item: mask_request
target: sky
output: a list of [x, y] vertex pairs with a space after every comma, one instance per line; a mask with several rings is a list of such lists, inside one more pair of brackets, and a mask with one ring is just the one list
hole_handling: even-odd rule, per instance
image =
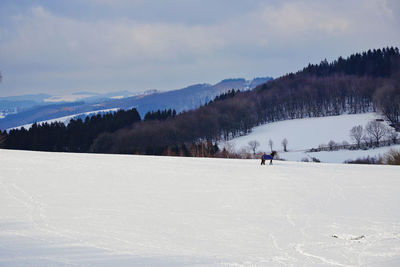
[[325, 58], [329, 61], [358, 52], [389, 46], [400, 46], [400, 0], [338, 0], [334, 1], [316, 0], [279, 1], [257, 0], [75, 0], [64, 1], [43, 0], [0, 0], [0, 71], [3, 78], [0, 84], [0, 96], [43, 93], [62, 95], [85, 91], [101, 93], [125, 90], [136, 92], [152, 89], [165, 90], [179, 89], [192, 84], [203, 83], [215, 83], [226, 78], [278, 77], [289, 72], [294, 72], [311, 63], [318, 63]]

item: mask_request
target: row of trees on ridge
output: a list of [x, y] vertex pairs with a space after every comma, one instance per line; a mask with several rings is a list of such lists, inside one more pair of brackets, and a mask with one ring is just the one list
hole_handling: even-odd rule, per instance
[[[216, 143], [249, 133], [253, 127], [261, 124], [289, 119], [335, 115], [346, 113], [353, 114], [381, 110], [394, 127], [399, 127], [400, 113], [400, 67], [400, 56], [398, 48], [384, 48], [353, 55], [346, 59], [340, 59], [328, 64], [328, 71], [325, 61], [318, 65], [311, 65], [296, 74], [289, 74], [264, 84], [251, 91], [239, 92], [232, 90], [198, 109], [177, 114], [172, 111], [151, 112], [145, 115], [145, 120], [141, 122], [139, 114], [133, 116], [132, 120], [111, 129], [90, 124], [90, 119], [81, 122], [73, 121], [64, 130], [62, 125], [54, 125], [49, 127], [61, 128], [60, 132], [75, 132], [69, 129], [80, 128], [80, 134], [67, 134], [73, 141], [62, 137], [61, 146], [50, 145], [46, 147], [47, 142], [42, 143], [41, 150], [64, 151], [165, 155], [216, 156]], [[11, 131], [7, 134], [5, 143], [7, 148], [26, 149], [39, 149], [34, 144], [38, 138], [37, 129], [42, 127], [37, 125], [27, 132]], [[375, 69], [380, 69], [384, 66], [385, 71], [379, 74]], [[86, 138], [82, 133], [90, 132]]]

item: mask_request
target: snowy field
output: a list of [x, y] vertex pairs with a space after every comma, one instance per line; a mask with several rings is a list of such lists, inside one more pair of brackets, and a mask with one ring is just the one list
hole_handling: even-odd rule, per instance
[[[236, 138], [228, 142], [230, 147], [232, 147], [237, 151], [247, 147], [249, 141], [256, 140], [261, 144], [257, 151], [269, 152], [270, 148], [268, 144], [269, 140], [273, 141], [273, 149], [278, 151], [280, 158], [293, 161], [299, 161], [305, 158], [315, 157], [324, 162], [337, 163], [342, 163], [346, 160], [350, 159], [354, 160], [361, 157], [373, 157], [382, 155], [392, 148], [400, 150], [400, 146], [383, 147], [366, 151], [362, 150], [353, 151], [347, 150], [343, 150], [331, 152], [305, 153], [305, 150], [317, 147], [322, 144], [326, 145], [332, 140], [339, 144], [345, 141], [349, 143], [353, 143], [349, 134], [352, 127], [361, 125], [365, 128], [366, 124], [370, 121], [381, 117], [375, 113], [366, 113], [364, 114], [356, 114], [335, 116], [289, 120], [271, 123], [253, 128], [253, 132], [248, 135]], [[283, 152], [283, 148], [281, 143], [284, 138], [288, 139], [287, 153]], [[222, 143], [221, 147], [225, 146]]]
[[258, 160], [243, 160], [80, 154], [30, 152], [0, 150], [0, 266], [237, 266], [400, 266], [400, 168], [395, 166], [376, 166], [287, 162], [275, 161], [273, 166], [260, 166]]

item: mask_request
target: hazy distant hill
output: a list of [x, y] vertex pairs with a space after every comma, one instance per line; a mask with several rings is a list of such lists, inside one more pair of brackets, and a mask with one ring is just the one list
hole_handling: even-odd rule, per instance
[[[89, 125], [100, 125], [104, 127], [113, 123], [112, 113], [105, 116], [92, 116], [89, 121], [71, 120], [67, 127], [61, 123], [47, 124], [31, 127], [28, 132], [24, 129], [11, 131], [2, 135], [4, 148], [109, 153], [147, 154], [152, 155], [213, 156], [219, 151], [216, 142], [227, 141], [250, 133], [255, 126], [284, 120], [364, 113], [378, 110], [392, 129], [400, 130], [399, 83], [400, 85], [400, 54], [398, 48], [384, 48], [355, 54], [344, 59], [340, 58], [330, 63], [325, 60], [316, 65], [310, 65], [296, 73], [290, 73], [266, 83], [261, 79], [246, 81], [242, 79], [226, 79], [215, 85], [199, 84], [175, 91], [108, 100], [101, 102], [59, 106], [55, 105], [41, 111], [40, 115], [63, 113], [79, 114], [80, 110], [120, 108], [129, 109], [139, 117], [138, 110], [143, 113], [149, 110], [172, 108], [177, 110], [178, 114], [170, 110], [169, 118], [163, 117], [161, 113], [153, 119], [131, 123], [124, 120], [111, 130], [93, 132], [87, 141], [81, 144], [84, 136], [97, 128]], [[52, 144], [47, 138], [41, 143], [37, 137], [50, 136], [57, 137]], [[371, 138], [368, 145], [380, 142]], [[262, 84], [250, 91], [251, 85]], [[33, 111], [25, 116], [38, 116]], [[230, 157], [223, 150], [221, 156]], [[209, 102], [215, 94], [220, 96]], [[117, 112], [124, 118], [124, 111]], [[190, 109], [187, 113], [178, 111]], [[229, 93], [221, 93], [229, 88]]]
[[[194, 109], [208, 102], [213, 99], [218, 95], [232, 89], [244, 91], [249, 90], [272, 79], [269, 76], [264, 78], [256, 78], [250, 81], [243, 79], [226, 79], [214, 85], [206, 84], [202, 84], [192, 85], [182, 89], [164, 92], [160, 92], [155, 90], [145, 92], [141, 94], [136, 94], [125, 91], [101, 95], [88, 92], [66, 96], [35, 95], [27, 97], [26, 101], [23, 96], [6, 98], [0, 98], [0, 111], [6, 106], [2, 103], [8, 103], [9, 110], [15, 110], [10, 114], [0, 121], [0, 129], [6, 129], [39, 121], [43, 121], [76, 114], [92, 111], [115, 108], [128, 109], [136, 107], [142, 117], [146, 112], [161, 109], [175, 109], [177, 112]], [[29, 100], [24, 106], [22, 103]], [[13, 103], [17, 108], [13, 109]]]

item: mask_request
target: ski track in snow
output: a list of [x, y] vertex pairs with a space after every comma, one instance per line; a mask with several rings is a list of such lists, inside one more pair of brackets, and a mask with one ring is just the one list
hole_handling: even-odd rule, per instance
[[331, 265], [347, 267], [354, 266], [352, 265], [347, 265], [343, 264], [327, 259], [323, 257], [311, 254], [303, 251], [302, 247], [304, 247], [301, 245], [295, 245], [297, 246], [295, 248], [297, 252], [306, 257], [311, 257], [309, 258], [317, 259], [323, 262], [324, 263]]
[[53, 266], [193, 266], [358, 266], [362, 265], [383, 266], [398, 266], [400, 262], [400, 209], [398, 205], [400, 196], [400, 169], [396, 166], [371, 166], [277, 162], [271, 166], [260, 166], [258, 160], [238, 160], [85, 154], [51, 153], [0, 150], [0, 258], [0, 266], [48, 265]]

